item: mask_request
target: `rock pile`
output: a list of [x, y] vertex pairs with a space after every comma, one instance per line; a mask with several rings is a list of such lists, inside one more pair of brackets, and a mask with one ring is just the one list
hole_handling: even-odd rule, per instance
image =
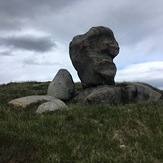
[[97, 27], [93, 27], [86, 33], [82, 35], [75, 36], [70, 43], [69, 50], [71, 60], [73, 65], [77, 72], [83, 86], [87, 88], [77, 96], [74, 98], [77, 103], [100, 103], [102, 102], [110, 104], [117, 104], [122, 103], [135, 102], [147, 100], [154, 100], [156, 101], [160, 99], [162, 95], [151, 87], [143, 84], [137, 83], [126, 83], [120, 86], [114, 85], [115, 83], [114, 78], [116, 74], [116, 66], [113, 60], [119, 53], [119, 46], [117, 42], [111, 29], [101, 26]]
[[58, 109], [67, 108], [67, 106], [64, 102], [70, 101], [72, 98], [76, 103], [87, 104], [101, 103], [114, 104], [137, 102], [147, 100], [152, 100], [157, 101], [163, 98], [163, 94], [161, 91], [146, 84], [138, 83], [131, 83], [115, 84], [114, 78], [116, 74], [116, 66], [113, 60], [119, 53], [119, 46], [117, 42], [111, 29], [104, 27], [100, 26], [91, 28], [87, 33], [74, 37], [70, 44], [69, 51], [71, 60], [73, 65], [77, 72], [82, 84], [84, 89], [80, 92], [75, 92], [75, 86], [71, 74], [65, 69], [60, 69], [50, 84], [47, 91], [47, 95], [34, 96], [30, 96], [24, 97], [10, 101], [9, 103], [19, 108], [25, 108], [30, 106], [35, 103], [38, 103], [38, 108], [35, 113], [41, 113], [49, 111], [53, 111]]
[[26, 108], [31, 106], [34, 104], [38, 104], [38, 108], [36, 111], [36, 113], [43, 113], [49, 111], [53, 111], [64, 108], [68, 108], [68, 106], [62, 101], [66, 101], [72, 98], [73, 95], [75, 90], [74, 89], [74, 83], [71, 74], [65, 69], [60, 69], [52, 81], [49, 85], [47, 92], [47, 95], [35, 95], [19, 98], [13, 100], [8, 103], [18, 108]]

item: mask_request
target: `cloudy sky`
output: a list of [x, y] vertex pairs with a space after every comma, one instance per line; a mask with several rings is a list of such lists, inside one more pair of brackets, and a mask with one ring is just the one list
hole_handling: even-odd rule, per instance
[[162, 10], [163, 6], [163, 1], [159, 0], [138, 0], [134, 1], [128, 0], [45, 0], [0, 0], [0, 83], [5, 83], [21, 81], [51, 81], [59, 69], [64, 68], [69, 70], [73, 77], [74, 81], [79, 81], [75, 70], [73, 67], [69, 58], [69, 43], [75, 35], [86, 33], [92, 26], [105, 26], [111, 28], [120, 46], [120, 53], [114, 60], [118, 69], [115, 80], [118, 82], [123, 81], [138, 81], [147, 82], [159, 88], [163, 89], [163, 14]]

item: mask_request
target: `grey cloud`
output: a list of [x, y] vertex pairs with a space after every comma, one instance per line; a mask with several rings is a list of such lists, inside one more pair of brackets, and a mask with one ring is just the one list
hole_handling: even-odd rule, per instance
[[[36, 26], [39, 24], [38, 28], [42, 30], [47, 30], [53, 32], [57, 35], [64, 39], [68, 37], [71, 38], [75, 35], [83, 33], [93, 26], [103, 25], [111, 28], [114, 32], [119, 41], [121, 46], [135, 46], [139, 42], [144, 39], [152, 36], [160, 35], [161, 31], [160, 30], [162, 26], [163, 18], [162, 10], [163, 6], [161, 1], [159, 0], [154, 1], [150, 0], [146, 0], [142, 2], [141, 0], [134, 1], [128, 0], [118, 1], [113, 3], [113, 1], [109, 0], [93, 1], [95, 0], [84, 0], [79, 3], [75, 5], [69, 6], [68, 10], [60, 10], [58, 15], [52, 11], [44, 17], [41, 21], [37, 22]], [[41, 22], [45, 22], [50, 25], [46, 26]], [[54, 23], [56, 21], [57, 25]]]
[[10, 19], [2, 18], [1, 21], [0, 32], [2, 32], [2, 33], [6, 31], [17, 31], [22, 29], [20, 28], [23, 28], [25, 24], [24, 24], [22, 20], [18, 19], [14, 19], [8, 18]]
[[110, 0], [103, 0], [99, 1], [89, 0], [81, 0], [83, 1], [75, 0], [35, 0], [11, 0], [0, 0], [0, 16], [2, 24], [0, 28], [11, 30], [16, 29], [16, 30], [30, 26], [31, 27], [43, 31], [47, 31], [54, 34], [58, 36], [62, 41], [71, 38], [76, 34], [80, 34], [81, 31], [86, 32], [91, 26], [100, 25], [105, 25], [111, 28], [115, 31], [115, 35], [119, 40], [121, 46], [126, 45], [131, 45], [135, 44], [139, 40], [143, 39], [152, 33], [156, 35], [161, 31], [157, 30], [163, 21], [162, 12], [162, 2], [159, 0], [154, 1], [150, 0], [146, 0], [142, 2], [141, 0], [134, 1], [128, 0], [118, 1], [117, 3]]
[[160, 35], [161, 31], [160, 32], [160, 27], [163, 21], [162, 10], [163, 4], [159, 0], [155, 1], [149, 1], [145, 0], [142, 4], [142, 1], [138, 0], [134, 2], [129, 0], [125, 0], [116, 9], [112, 11], [112, 15], [114, 15], [115, 16], [111, 19], [111, 23], [117, 32], [117, 36], [119, 37], [121, 44], [122, 45], [127, 45], [131, 46], [131, 45], [135, 46], [138, 41], [139, 43], [142, 39], [143, 40], [152, 36]]
[[156, 87], [159, 88], [163, 88], [163, 79], [158, 79], [160, 80], [156, 79], [158, 80], [154, 79], [151, 79], [153, 80], [149, 79], [148, 80], [146, 79], [143, 81], [146, 83], [152, 84], [151, 85]]
[[31, 17], [36, 14], [41, 13], [45, 14], [45, 11], [54, 9], [56, 9], [52, 11], [55, 12], [55, 11], [63, 8], [72, 4], [73, 3], [77, 2], [77, 0], [73, 0], [69, 1], [65, 0], [31, 0], [25, 1], [27, 0], [1, 0], [0, 3], [0, 12], [2, 16], [20, 17], [24, 16]]
[[[135, 46], [136, 43], [149, 37], [158, 35], [159, 36], [161, 32], [161, 28], [163, 20], [163, 16], [162, 12], [163, 4], [162, 2], [158, 0], [154, 1], [150, 0], [146, 0], [142, 2], [141, 0], [134, 1], [128, 0], [118, 1], [114, 3], [111, 1], [105, 0], [101, 0], [100, 3], [90, 0], [89, 2], [85, 4], [85, 10], [77, 12], [75, 13], [77, 14], [82, 12], [82, 18], [78, 19], [79, 15], [77, 16], [72, 14], [72, 18], [76, 16], [76, 22], [80, 23], [83, 29], [86, 26], [93, 24], [105, 25], [111, 28], [114, 32], [122, 46], [127, 45], [131, 46], [131, 45]], [[91, 4], [94, 2], [93, 8], [90, 8]], [[94, 19], [97, 17], [99, 19]], [[86, 22], [88, 23], [83, 23]]]
[[0, 56], [12, 56], [13, 55], [11, 51], [9, 50], [2, 50], [4, 51], [0, 51]]
[[[162, 33], [163, 31], [163, 14], [162, 10], [163, 6], [163, 2], [159, 0], [139, 0], [135, 1], [127, 0], [120, 1], [116, 0], [114, 2], [111, 0], [81, 0], [83, 1], [75, 0], [21, 0], [0, 0], [0, 48], [9, 49], [14, 53], [12, 54], [18, 54], [17, 49], [41, 52], [46, 52], [56, 46], [54, 42], [51, 41], [49, 37], [33, 37], [33, 35], [17, 37], [17, 34], [31, 33], [35, 36], [34, 32], [36, 31], [36, 35], [40, 36], [39, 32], [48, 36], [54, 36], [58, 43], [65, 46], [68, 50], [68, 44], [75, 35], [81, 34], [86, 32], [93, 26], [103, 25], [112, 29], [120, 46], [120, 54], [116, 57], [117, 67], [125, 67], [133, 63], [137, 62], [137, 63], [149, 61], [159, 61], [163, 59], [162, 57], [163, 45], [162, 47], [163, 37]], [[46, 65], [51, 64], [51, 58], [42, 61], [39, 54], [38, 60], [26, 60], [22, 61], [26, 68], [32, 67], [32, 65]], [[58, 54], [68, 55], [69, 52], [58, 46], [56, 53], [61, 52]], [[7, 56], [10, 52], [1, 51], [0, 55]], [[57, 61], [62, 63], [63, 59], [57, 54]], [[41, 66], [37, 66], [41, 72], [45, 70], [45, 66], [41, 70]], [[18, 55], [14, 55], [11, 59], [19, 57]], [[137, 69], [135, 69], [133, 74], [137, 73]], [[4, 75], [8, 74], [8, 71], [4, 74]], [[7, 59], [5, 64], [8, 64]], [[44, 75], [47, 75], [46, 71]], [[25, 57], [25, 55], [20, 56]]]
[[23, 64], [28, 65], [36, 65], [45, 66], [43, 65], [47, 66], [50, 65], [57, 66], [55, 65], [59, 66], [62, 65], [60, 63], [47, 61], [39, 61], [35, 59], [29, 58], [28, 59], [24, 59]]
[[150, 80], [145, 79], [147, 80], [142, 80], [142, 82], [149, 84], [157, 88], [162, 89], [163, 89], [163, 79], [156, 80], [155, 78], [155, 80], [153, 79], [154, 80], [148, 79]]
[[17, 30], [21, 28], [24, 28], [28, 22], [29, 21], [33, 21], [33, 20], [37, 22], [38, 20], [37, 18], [41, 17], [50, 12], [51, 13], [55, 13], [59, 10], [76, 2], [78, 0], [73, 0], [69, 1], [65, 0], [24, 0], [0, 0], [0, 15], [1, 25], [0, 30], [6, 30], [6, 31], [15, 29]]
[[4, 38], [0, 38], [0, 41], [1, 45], [8, 47], [13, 48], [17, 50], [18, 49], [31, 51], [44, 52], [50, 51], [53, 47], [56, 47], [56, 45], [52, 40], [51, 38], [47, 37], [35, 37], [28, 35], [24, 35], [26, 36], [15, 36]]

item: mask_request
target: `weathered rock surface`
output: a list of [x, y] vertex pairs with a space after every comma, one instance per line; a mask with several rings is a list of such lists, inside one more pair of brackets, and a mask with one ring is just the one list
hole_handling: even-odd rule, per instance
[[105, 86], [100, 86], [92, 88], [89, 88], [84, 91], [75, 98], [75, 101], [79, 103], [86, 104], [84, 103], [95, 104], [100, 103], [117, 104], [122, 103], [122, 92], [120, 87], [116, 87], [104, 85]]
[[48, 95], [56, 97], [58, 99], [65, 100], [69, 100], [72, 96], [74, 92], [75, 87], [71, 74], [65, 69], [60, 69], [56, 75], [53, 80], [49, 85], [47, 93]]
[[131, 84], [130, 84], [125, 87], [125, 92], [123, 93], [127, 95], [126, 96], [125, 99], [130, 102], [134, 101], [137, 102], [148, 100], [156, 101], [160, 99], [161, 98], [161, 94], [158, 92], [154, 90], [150, 87], [146, 85], [139, 83], [133, 83]]
[[40, 113], [39, 114], [41, 113], [53, 111], [61, 109], [68, 108], [68, 106], [62, 101], [58, 99], [56, 99], [50, 102], [46, 102], [40, 105], [36, 111], [36, 113]]
[[161, 97], [162, 95], [158, 92], [154, 90], [150, 87], [149, 86], [138, 83], [130, 83], [123, 86], [111, 86], [107, 85], [90, 88], [85, 89], [84, 91], [80, 93], [77, 97], [74, 98], [75, 102], [83, 104], [95, 104], [99, 103], [116, 104], [124, 103], [139, 102], [148, 100], [153, 101], [158, 101]]
[[51, 96], [45, 95], [31, 95], [33, 96], [28, 96], [20, 98], [15, 99], [9, 102], [9, 104], [13, 105], [15, 107], [21, 108], [25, 108], [32, 105], [37, 103], [41, 103], [54, 100], [56, 98]]
[[69, 51], [71, 60], [73, 65], [77, 71], [77, 72], [82, 84], [87, 87], [102, 85], [114, 85], [114, 79], [116, 72], [116, 66], [113, 61], [114, 58], [118, 55], [119, 51], [119, 46], [117, 42], [111, 29], [101, 26], [97, 27], [93, 27], [86, 33], [82, 35], [79, 35], [73, 38], [73, 39], [70, 43]]

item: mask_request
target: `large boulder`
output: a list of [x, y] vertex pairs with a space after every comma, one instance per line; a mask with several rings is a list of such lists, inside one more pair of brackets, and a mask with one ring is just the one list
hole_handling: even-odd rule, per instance
[[113, 104], [130, 103], [134, 102], [151, 101], [157, 101], [161, 99], [162, 98], [162, 94], [156, 90], [155, 90], [151, 87], [144, 84], [138, 83], [127, 83], [123, 85], [113, 86], [106, 85], [89, 88], [86, 89], [80, 93], [74, 99], [75, 102], [82, 104], [93, 104], [102, 103]]
[[85, 89], [83, 92], [78, 95], [75, 99], [76, 102], [82, 104], [94, 104], [103, 103], [114, 104], [118, 104], [122, 103], [122, 92], [120, 87], [116, 87], [105, 85], [103, 86], [101, 86], [90, 88]]
[[79, 35], [73, 38], [74, 39], [70, 42], [69, 51], [71, 60], [73, 65], [77, 71], [77, 72], [82, 84], [87, 87], [95, 86], [100, 85], [113, 85], [115, 84], [114, 79], [116, 72], [116, 66], [113, 61], [114, 58], [118, 55], [119, 51], [119, 46], [117, 42], [111, 29], [110, 29], [106, 27], [100, 26], [98, 27], [93, 27], [86, 33], [82, 35]]
[[147, 85], [140, 83], [130, 83], [132, 84], [128, 84], [125, 88], [124, 93], [126, 95], [125, 98], [127, 101], [132, 102], [139, 102], [149, 100], [154, 101], [158, 101], [161, 97], [162, 95], [151, 87]]
[[65, 100], [69, 100], [73, 95], [75, 88], [75, 87], [71, 74], [65, 69], [60, 69], [56, 75], [53, 80], [49, 85], [47, 92], [47, 94], [53, 96], [58, 99]]

